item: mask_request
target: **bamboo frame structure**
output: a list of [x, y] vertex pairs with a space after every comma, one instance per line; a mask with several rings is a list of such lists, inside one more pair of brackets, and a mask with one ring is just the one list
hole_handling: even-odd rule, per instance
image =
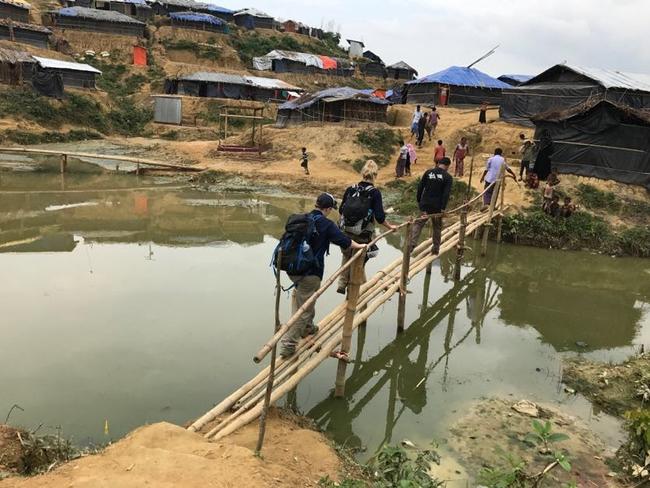
[[400, 280], [400, 289], [398, 305], [397, 326], [397, 334], [403, 332], [404, 328], [406, 307], [407, 285], [407, 277], [410, 266], [410, 249], [411, 229], [412, 225], [410, 221], [406, 226], [404, 232], [403, 252], [402, 261], [402, 266]]
[[[320, 321], [318, 333], [300, 342], [294, 355], [286, 359], [279, 358], [275, 370], [270, 366], [266, 367], [253, 378], [193, 423], [188, 429], [192, 431], [203, 431], [209, 423], [219, 419], [204, 435], [208, 438], [219, 440], [262, 415], [270, 375], [273, 374], [274, 385], [268, 403], [273, 404], [288, 392], [294, 389], [300, 381], [331, 355], [340, 344], [345, 355], [349, 352], [353, 331], [365, 323], [372, 314], [399, 292], [405, 289], [404, 282], [428, 268], [439, 255], [459, 247], [461, 236], [474, 231], [502, 214], [505, 207], [493, 208], [491, 213], [468, 212], [469, 207], [479, 201], [490, 186], [484, 192], [444, 215], [460, 212], [461, 220], [442, 230], [442, 243], [439, 254], [432, 254], [432, 239], [427, 239], [416, 247], [408, 256], [406, 266], [403, 258], [398, 258], [361, 285], [356, 275], [363, 273], [364, 250], [359, 251], [330, 277], [325, 283], [310, 299], [314, 301], [333, 284], [341, 273], [353, 266], [351, 283], [347, 300], [335, 308]], [[301, 308], [276, 332], [255, 357], [256, 362], [260, 362], [302, 313]], [[337, 368], [336, 389], [339, 394], [344, 394], [346, 359]], [[377, 237], [372, 244], [403, 228], [407, 229], [407, 242], [410, 237], [409, 229], [414, 221], [409, 221]], [[493, 183], [495, 190], [500, 180]], [[431, 219], [429, 215], [420, 218]]]
[[496, 204], [499, 197], [500, 190], [504, 179], [506, 165], [502, 164], [495, 184], [493, 193], [491, 197], [490, 202], [488, 213], [488, 219], [484, 226], [483, 237], [481, 249], [481, 256], [485, 256], [487, 252], [487, 248], [489, 233], [492, 226], [492, 220]]

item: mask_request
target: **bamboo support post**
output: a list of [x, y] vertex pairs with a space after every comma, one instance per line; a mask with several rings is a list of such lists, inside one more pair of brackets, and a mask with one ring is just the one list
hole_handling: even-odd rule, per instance
[[487, 221], [484, 225], [483, 235], [481, 249], [481, 256], [485, 256], [487, 252], [487, 248], [489, 233], [492, 226], [492, 222], [494, 214], [494, 211], [505, 172], [505, 164], [503, 164], [500, 169], [499, 174], [495, 183], [494, 189], [491, 197], [490, 202]]
[[67, 168], [67, 155], [65, 154], [61, 154], [60, 157], [60, 173], [63, 174], [66, 172]]
[[[431, 218], [430, 224], [431, 222], [430, 237], [430, 238], [433, 243], [434, 231], [433, 221]], [[428, 275], [431, 275], [432, 269], [432, 263], [431, 263], [427, 266], [426, 270], [426, 274]]]
[[[271, 355], [270, 366], [266, 390], [264, 400], [264, 404], [262, 412], [260, 416], [260, 424], [258, 440], [256, 448], [256, 455], [260, 455], [263, 445], [266, 427], [266, 420], [268, 412], [273, 385], [275, 373], [277, 345], [274, 345]], [[280, 300], [282, 288], [281, 285], [281, 276], [279, 268], [276, 272], [276, 276], [274, 320], [274, 331], [277, 331], [280, 326]], [[282, 256], [282, 248], [278, 252], [277, 262], [281, 262]]]
[[465, 237], [467, 225], [467, 210], [465, 207], [461, 212], [460, 220], [460, 224], [458, 236], [458, 241], [456, 259], [454, 271], [454, 278], [456, 281], [460, 280], [461, 271], [461, 267], [463, 259], [465, 248]]
[[474, 155], [472, 155], [470, 162], [469, 174], [468, 185], [466, 196], [466, 201], [469, 201], [471, 195], [472, 187], [473, 172], [474, 166]]
[[503, 215], [506, 186], [506, 180], [504, 175], [500, 192], [500, 201], [499, 208], [501, 212], [497, 218], [498, 220], [497, 230], [497, 234], [496, 238], [498, 243], [500, 244], [502, 240]]
[[365, 259], [365, 250], [357, 257], [355, 262], [352, 266], [347, 298], [346, 305], [346, 313], [344, 319], [340, 352], [343, 357], [339, 358], [335, 384], [335, 397], [343, 397], [345, 392], [345, 377], [347, 365], [347, 356], [350, 351], [352, 338], [353, 326], [361, 286], [363, 279]]
[[397, 328], [397, 332], [400, 333], [404, 330], [405, 320], [408, 273], [410, 265], [410, 244], [412, 223], [410, 222], [405, 226], [403, 249], [402, 266], [400, 282], [400, 291], [398, 305]]
[[136, 176], [140, 176], [140, 163], [136, 163]]

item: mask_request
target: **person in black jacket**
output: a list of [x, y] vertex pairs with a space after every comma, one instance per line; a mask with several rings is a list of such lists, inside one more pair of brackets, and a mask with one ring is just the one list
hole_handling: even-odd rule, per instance
[[[419, 208], [422, 213], [422, 218], [431, 215], [433, 230], [433, 241], [432, 250], [433, 254], [438, 254], [441, 241], [442, 223], [442, 216], [433, 214], [439, 214], [445, 210], [451, 193], [453, 179], [447, 171], [451, 162], [449, 158], [445, 157], [438, 161], [435, 167], [426, 171], [423, 175], [420, 181], [417, 192], [417, 200]], [[428, 219], [421, 218], [413, 223], [410, 241], [410, 253], [415, 248], [419, 239], [421, 233]]]

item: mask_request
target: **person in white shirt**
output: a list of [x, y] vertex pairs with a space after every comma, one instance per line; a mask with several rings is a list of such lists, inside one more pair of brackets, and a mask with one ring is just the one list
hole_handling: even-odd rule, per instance
[[[516, 182], [516, 175], [508, 166], [503, 155], [502, 157], [503, 152], [501, 148], [496, 148], [493, 156], [487, 160], [486, 168], [481, 177], [480, 182], [485, 182], [485, 187], [486, 189], [496, 181], [499, 175], [502, 165], [505, 165], [505, 169]], [[483, 196], [483, 201], [485, 206], [490, 204], [494, 190], [494, 186], [491, 186], [485, 193]]]
[[418, 132], [418, 125], [423, 113], [421, 110], [421, 106], [417, 105], [415, 111], [413, 115], [411, 126], [411, 138], [419, 133]]

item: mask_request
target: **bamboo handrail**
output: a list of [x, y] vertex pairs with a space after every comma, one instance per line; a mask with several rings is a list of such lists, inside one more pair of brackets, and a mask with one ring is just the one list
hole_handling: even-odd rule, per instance
[[105, 159], [128, 162], [152, 166], [189, 171], [203, 171], [207, 168], [195, 166], [186, 166], [169, 163], [164, 163], [147, 159], [137, 158], [126, 156], [108, 155], [78, 152], [71, 152], [56, 150], [35, 149], [20, 147], [0, 147], [0, 152], [8, 152], [25, 153], [49, 155], [63, 155], [80, 158]]

